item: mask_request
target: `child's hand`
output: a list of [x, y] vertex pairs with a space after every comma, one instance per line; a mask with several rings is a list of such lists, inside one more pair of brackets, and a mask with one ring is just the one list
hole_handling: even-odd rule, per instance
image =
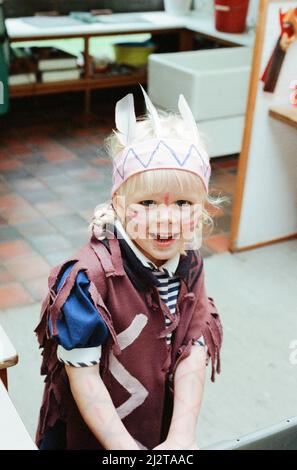
[[154, 448], [153, 450], [199, 450], [197, 444], [194, 440], [191, 442], [185, 442], [181, 443], [176, 440], [172, 439], [166, 439], [165, 441]]

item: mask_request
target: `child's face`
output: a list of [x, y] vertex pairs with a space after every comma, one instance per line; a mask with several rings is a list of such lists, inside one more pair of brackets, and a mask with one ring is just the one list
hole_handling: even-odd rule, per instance
[[154, 194], [143, 192], [119, 198], [116, 204], [117, 212], [129, 236], [143, 253], [158, 266], [178, 253], [182, 251], [185, 241], [190, 241], [197, 225], [202, 212], [202, 196], [196, 195], [191, 191], [181, 191], [174, 188], [168, 188], [168, 192], [162, 192]]

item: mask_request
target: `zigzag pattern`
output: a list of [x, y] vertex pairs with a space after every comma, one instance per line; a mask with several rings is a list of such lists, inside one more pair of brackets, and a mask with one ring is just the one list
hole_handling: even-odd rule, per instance
[[147, 163], [143, 162], [141, 158], [137, 154], [133, 148], [130, 148], [127, 153], [122, 164], [121, 163], [122, 172], [118, 165], [115, 169], [115, 172], [117, 172], [123, 181], [125, 178], [125, 165], [128, 158], [132, 155], [136, 159], [137, 159], [141, 166], [145, 169], [149, 167], [154, 157], [157, 156], [159, 150], [162, 145], [168, 150], [170, 154], [182, 169], [183, 168], [188, 159], [196, 152], [196, 159], [197, 157], [202, 161], [203, 174], [205, 178], [209, 174], [210, 168], [209, 164], [206, 163], [201, 154], [195, 145], [191, 144], [185, 157], [182, 161], [172, 148], [162, 140], [160, 141], [152, 152], [148, 159]]

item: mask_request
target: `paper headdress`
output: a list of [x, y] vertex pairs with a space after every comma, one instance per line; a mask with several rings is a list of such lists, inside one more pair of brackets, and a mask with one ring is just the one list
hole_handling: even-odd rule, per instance
[[116, 133], [118, 138], [124, 147], [114, 160], [113, 177], [112, 196], [127, 179], [131, 176], [145, 171], [163, 169], [177, 169], [194, 173], [200, 177], [207, 193], [211, 169], [210, 167], [208, 154], [202, 146], [200, 142], [197, 126], [193, 115], [183, 95], [179, 95], [178, 107], [182, 118], [191, 134], [190, 139], [175, 139], [162, 137], [162, 121], [159, 116], [157, 111], [144, 89], [141, 87], [143, 92], [149, 117], [154, 131], [155, 137], [145, 140], [141, 142], [133, 143], [136, 135], [136, 120], [133, 95], [129, 94], [116, 103], [115, 118], [117, 129]]

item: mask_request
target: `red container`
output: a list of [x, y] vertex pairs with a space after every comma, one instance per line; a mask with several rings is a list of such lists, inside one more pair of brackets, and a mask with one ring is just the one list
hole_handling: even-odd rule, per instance
[[218, 31], [232, 33], [241, 33], [245, 31], [246, 23], [247, 11], [248, 13], [249, 0], [214, 0], [215, 16], [215, 26]]

